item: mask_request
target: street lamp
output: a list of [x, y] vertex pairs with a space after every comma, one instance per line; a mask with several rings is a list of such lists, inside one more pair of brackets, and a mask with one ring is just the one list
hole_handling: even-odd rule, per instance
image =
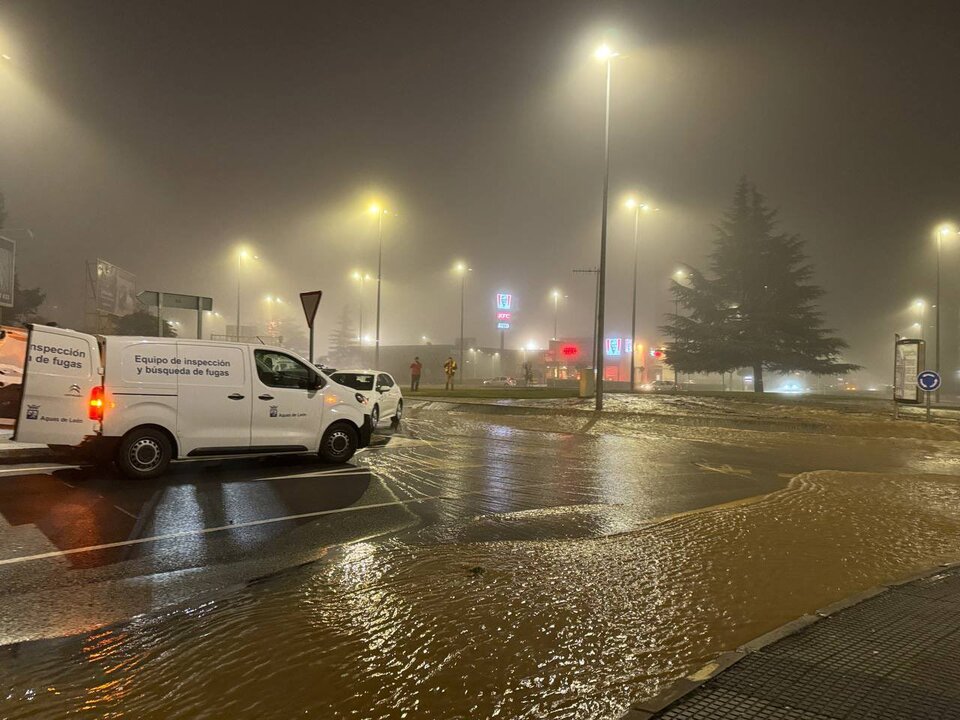
[[457, 262], [454, 267], [455, 272], [460, 275], [461, 282], [460, 305], [460, 335], [458, 357], [458, 362], [461, 368], [463, 367], [464, 335], [464, 306], [465, 278], [468, 272], [473, 271], [463, 262]]
[[635, 361], [636, 349], [636, 327], [638, 279], [639, 245], [639, 217], [641, 212], [647, 212], [651, 209], [648, 204], [639, 202], [636, 198], [631, 197], [626, 200], [626, 208], [634, 210], [634, 246], [633, 279], [632, 313], [631, 324], [631, 357], [630, 392], [636, 392], [636, 365]]
[[[941, 326], [940, 317], [941, 295], [941, 248], [944, 235], [948, 235], [959, 234], [949, 225], [945, 224], [937, 228], [936, 236], [937, 238], [937, 259], [935, 320], [936, 324], [935, 333], [936, 355], [935, 357], [936, 373], [941, 374], [941, 353], [940, 330]], [[938, 387], [936, 391], [936, 403], [940, 401], [940, 391]]]
[[237, 281], [237, 295], [236, 318], [236, 338], [238, 343], [240, 338], [241, 312], [241, 292], [242, 276], [244, 261], [252, 259], [259, 259], [258, 256], [252, 254], [245, 248], [241, 248], [238, 252]]
[[[673, 274], [673, 278], [678, 284], [689, 276], [684, 270], [678, 269]], [[675, 306], [674, 321], [675, 326], [679, 315], [679, 298], [675, 293], [674, 302]], [[680, 374], [674, 367], [675, 381], [675, 386], [678, 390], [680, 387]], [[675, 329], [673, 338], [674, 346], [677, 342], [677, 333]]]
[[382, 263], [383, 216], [392, 214], [375, 202], [369, 206], [369, 213], [377, 215], [378, 221], [378, 255], [377, 278], [376, 330], [375, 361], [375, 369], [380, 368], [380, 335], [381, 301]]
[[558, 329], [558, 304], [561, 297], [567, 297], [558, 290], [553, 290], [551, 293], [554, 303], [554, 325], [553, 340], [559, 340]]
[[920, 318], [919, 322], [921, 333], [921, 340], [925, 340], [925, 313], [926, 305], [925, 301], [921, 299], [914, 300], [913, 306], [918, 312]]
[[595, 407], [598, 412], [603, 409], [603, 371], [604, 361], [603, 348], [606, 264], [607, 216], [607, 205], [609, 181], [609, 148], [611, 81], [612, 61], [618, 54], [605, 44], [597, 49], [594, 54], [597, 59], [605, 63], [606, 69], [605, 98], [604, 145], [604, 170], [602, 190], [602, 204], [600, 246], [600, 262], [598, 280], [597, 324], [596, 343], [596, 388]]
[[359, 322], [357, 335], [358, 339], [362, 338], [363, 332], [363, 293], [365, 282], [370, 280], [371, 276], [367, 273], [355, 271], [351, 275], [352, 279], [359, 282], [360, 290], [359, 313]]

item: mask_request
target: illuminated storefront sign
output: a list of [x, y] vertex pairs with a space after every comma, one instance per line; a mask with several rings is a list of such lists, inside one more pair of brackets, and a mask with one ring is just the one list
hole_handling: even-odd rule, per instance
[[498, 311], [504, 310], [508, 311], [512, 309], [512, 294], [498, 293], [496, 296], [496, 306]]
[[509, 322], [498, 322], [497, 325], [497, 329], [501, 330], [505, 330], [510, 329], [511, 325]]
[[512, 319], [512, 313], [505, 311], [500, 311], [496, 313], [496, 318], [498, 322], [510, 322]]
[[605, 353], [607, 356], [616, 357], [622, 355], [623, 349], [623, 338], [606, 338], [604, 342]]

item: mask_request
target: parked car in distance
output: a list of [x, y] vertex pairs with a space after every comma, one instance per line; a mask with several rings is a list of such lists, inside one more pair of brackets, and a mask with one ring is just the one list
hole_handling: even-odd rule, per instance
[[676, 382], [664, 380], [655, 380], [653, 381], [642, 385], [641, 390], [648, 392], [666, 392], [676, 390]]
[[483, 380], [481, 385], [488, 387], [513, 387], [517, 385], [517, 382], [515, 378], [504, 376], [501, 376]]
[[337, 370], [329, 375], [330, 379], [337, 383], [355, 390], [362, 395], [367, 398], [372, 427], [376, 427], [380, 419], [390, 418], [395, 423], [400, 421], [403, 411], [403, 397], [400, 387], [389, 373], [372, 370]]

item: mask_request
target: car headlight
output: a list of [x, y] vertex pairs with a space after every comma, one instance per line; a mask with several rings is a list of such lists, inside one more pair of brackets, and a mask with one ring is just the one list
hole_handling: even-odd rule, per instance
[[360, 393], [355, 393], [355, 397], [357, 401], [361, 404], [365, 405], [368, 401], [366, 397]]

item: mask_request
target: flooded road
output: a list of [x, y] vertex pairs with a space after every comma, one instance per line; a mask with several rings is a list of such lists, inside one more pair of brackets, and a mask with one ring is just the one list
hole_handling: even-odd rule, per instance
[[652, 433], [581, 435], [515, 429], [505, 420], [424, 413], [410, 421], [408, 441], [364, 457], [364, 463], [401, 503], [389, 511], [408, 518], [389, 534], [318, 551], [324, 560], [229, 593], [215, 593], [177, 607], [67, 639], [0, 647], [0, 717], [261, 718], [617, 718], [631, 699], [648, 696], [722, 652], [836, 599], [940, 562], [960, 560], [960, 479], [948, 472], [957, 449], [920, 442], [843, 442], [827, 437], [800, 442], [756, 433], [737, 445], [723, 438], [682, 442]]

